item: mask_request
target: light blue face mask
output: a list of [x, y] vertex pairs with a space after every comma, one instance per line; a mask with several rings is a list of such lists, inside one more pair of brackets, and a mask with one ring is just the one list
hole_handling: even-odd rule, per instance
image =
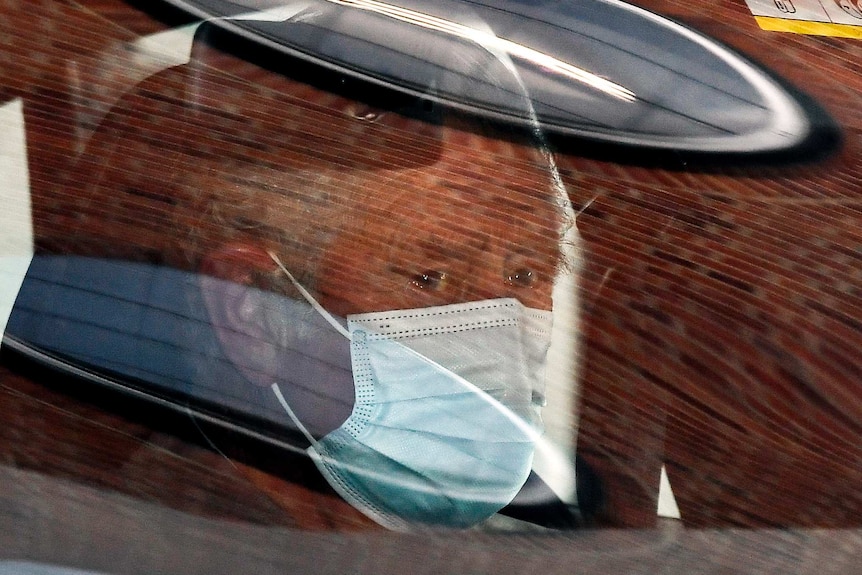
[[[488, 518], [512, 501], [528, 477], [541, 427], [540, 409], [544, 360], [550, 340], [551, 312], [529, 309], [513, 299], [499, 299], [419, 309], [350, 315], [347, 330], [324, 310], [282, 267], [310, 303], [350, 340], [356, 400], [352, 415], [338, 428], [318, 441], [306, 432], [310, 444], [309, 453], [328, 482], [349, 503], [387, 528], [403, 530], [418, 525], [470, 527]], [[297, 427], [304, 429], [275, 384], [274, 391]]]

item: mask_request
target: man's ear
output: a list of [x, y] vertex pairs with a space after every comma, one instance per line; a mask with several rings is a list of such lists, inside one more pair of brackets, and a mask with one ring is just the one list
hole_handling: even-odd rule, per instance
[[235, 243], [225, 245], [207, 254], [200, 266], [199, 284], [210, 321], [221, 347], [222, 352], [252, 384], [264, 386], [271, 385], [276, 374], [278, 354], [278, 338], [271, 328], [272, 322], [267, 320], [267, 314], [275, 312], [267, 307], [268, 299], [263, 291], [252, 286], [252, 279], [256, 273], [273, 271], [277, 266], [264, 248], [255, 245]]

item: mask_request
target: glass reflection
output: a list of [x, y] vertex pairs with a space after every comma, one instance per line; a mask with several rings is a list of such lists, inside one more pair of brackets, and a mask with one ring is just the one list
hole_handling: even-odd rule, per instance
[[[417, 524], [465, 527], [481, 523], [518, 496], [533, 504], [556, 498], [573, 504], [573, 358], [574, 290], [576, 237], [570, 208], [544, 144], [526, 132], [507, 133], [457, 113], [444, 113], [420, 100], [396, 98], [381, 109], [277, 74], [263, 74], [257, 67], [197, 42], [187, 65], [160, 71], [94, 100], [90, 134], [61, 186], [33, 200], [39, 250], [10, 323], [10, 333], [31, 345], [168, 401], [238, 423], [283, 442], [283, 428], [304, 433], [325, 477], [350, 502], [387, 527], [402, 528]], [[544, 403], [557, 410], [548, 423], [563, 445], [541, 439]], [[372, 423], [377, 431], [397, 428], [396, 438], [358, 441]], [[546, 370], [549, 347], [569, 360]], [[404, 436], [427, 436], [405, 451]], [[370, 406], [362, 392], [371, 389], [379, 401]], [[568, 314], [558, 318], [554, 311], [560, 298]], [[554, 389], [546, 389], [546, 371], [554, 376]], [[368, 371], [358, 375], [359, 355]]]
[[[795, 149], [812, 136], [814, 111], [756, 66], [710, 38], [636, 6], [614, 0], [589, 0], [573, 3], [531, 3], [518, 0], [463, 2], [456, 0], [382, 2], [378, 0], [317, 0], [277, 1], [171, 0], [174, 4], [280, 51], [284, 56], [307, 61], [414, 96], [419, 95], [474, 114], [530, 127], [537, 118], [548, 132], [622, 145], [713, 153], [761, 153]], [[532, 112], [523, 106], [523, 93], [530, 94]]]

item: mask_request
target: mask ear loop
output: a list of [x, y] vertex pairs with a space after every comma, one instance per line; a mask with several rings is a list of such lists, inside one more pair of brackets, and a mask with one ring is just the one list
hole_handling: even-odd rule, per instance
[[349, 340], [352, 339], [350, 333], [326, 310], [319, 304], [309, 292], [305, 289], [285, 267], [273, 251], [266, 251], [270, 257], [287, 277], [293, 285], [313, 308], [317, 312], [338, 331]]
[[[271, 251], [266, 252], [287, 277], [304, 298], [312, 307], [316, 311], [341, 334], [345, 336], [348, 340], [352, 339], [350, 333], [326, 310], [316, 300], [295, 278], [285, 267], [275, 253]], [[309, 442], [314, 449], [319, 452], [318, 442], [301, 422], [284, 397], [277, 383], [273, 383], [271, 387], [279, 402], [291, 420]]]
[[284, 397], [277, 383], [274, 383], [270, 386], [279, 402], [291, 420], [303, 435], [309, 442], [315, 451], [319, 452], [319, 446], [318, 442], [301, 422]]

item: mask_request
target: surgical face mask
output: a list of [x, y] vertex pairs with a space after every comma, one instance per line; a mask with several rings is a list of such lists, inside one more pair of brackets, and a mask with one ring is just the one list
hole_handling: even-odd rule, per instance
[[[324, 477], [346, 501], [385, 527], [402, 530], [419, 525], [470, 527], [483, 521], [508, 504], [520, 490], [529, 474], [541, 426], [540, 410], [544, 358], [549, 345], [551, 312], [526, 308], [515, 299], [498, 299], [418, 309], [348, 315], [346, 329], [327, 312], [283, 269], [311, 304], [350, 340], [356, 404], [350, 417], [337, 429], [318, 440], [306, 433], [311, 445], [309, 452]], [[273, 391], [296, 425], [304, 429], [275, 384]]]

